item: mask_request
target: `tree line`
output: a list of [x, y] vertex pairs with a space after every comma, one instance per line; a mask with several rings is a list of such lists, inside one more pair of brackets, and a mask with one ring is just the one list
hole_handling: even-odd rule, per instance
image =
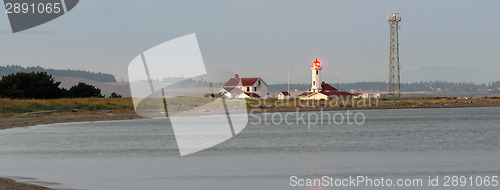
[[[491, 82], [487, 83], [480, 83], [480, 84], [469, 82], [457, 82], [435, 81], [429, 81], [425, 82], [421, 81], [422, 82], [401, 83], [401, 91], [411, 92], [416, 91], [432, 91], [437, 89], [441, 89], [442, 91], [457, 92], [474, 92], [480, 89], [490, 89], [498, 91], [500, 87], [500, 81]], [[338, 90], [347, 91], [353, 90], [356, 91], [387, 91], [387, 82], [356, 82], [352, 83], [341, 83], [338, 85], [340, 89]], [[292, 91], [296, 89], [300, 91], [305, 91], [310, 89], [311, 84], [290, 84], [290, 90]], [[269, 91], [282, 91], [288, 89], [288, 84], [271, 84], [268, 88]], [[330, 83], [333, 87], [337, 88], [337, 84]]]
[[39, 66], [33, 67], [25, 67], [14, 65], [8, 65], [6, 66], [0, 66], [0, 76], [6, 76], [10, 74], [21, 72], [29, 73], [34, 72], [45, 72], [49, 74], [54, 76], [67, 77], [77, 77], [85, 79], [92, 80], [100, 82], [116, 82], [115, 75], [98, 72], [94, 72], [79, 70], [71, 70], [67, 69], [67, 70], [46, 69]]
[[[98, 97], [104, 97], [101, 93], [101, 89], [97, 88], [94, 86], [81, 82], [78, 84], [73, 86], [69, 89], [61, 88], [59, 86], [62, 82], [57, 82], [53, 77], [45, 72], [32, 72], [28, 73], [24, 72], [17, 72], [19, 73], [10, 74], [5, 76], [0, 79], [0, 98], [25, 99], [44, 99], [67, 98], [75, 98]], [[111, 96], [115, 98], [120, 98], [121, 96], [115, 93]]]

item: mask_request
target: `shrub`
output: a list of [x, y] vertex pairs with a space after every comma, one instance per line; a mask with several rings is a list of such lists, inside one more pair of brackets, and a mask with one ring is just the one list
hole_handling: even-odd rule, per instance
[[75, 98], [98, 97], [105, 97], [101, 94], [101, 90], [92, 85], [87, 84], [82, 82], [79, 82], [79, 84], [71, 87], [68, 92], [68, 97]]
[[44, 72], [20, 73], [10, 74], [3, 77], [0, 81], [0, 97], [4, 98], [23, 99], [50, 99], [63, 97], [63, 91], [59, 88], [60, 82], [55, 82], [54, 78], [50, 75]]
[[121, 97], [123, 96], [118, 94], [114, 92], [108, 97], [111, 98], [123, 98]]

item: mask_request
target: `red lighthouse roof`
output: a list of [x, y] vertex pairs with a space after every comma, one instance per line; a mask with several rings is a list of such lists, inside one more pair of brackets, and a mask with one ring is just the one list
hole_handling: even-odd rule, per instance
[[320, 61], [319, 62], [317, 58], [313, 63], [314, 63], [314, 66], [319, 67], [321, 66], [321, 62]]

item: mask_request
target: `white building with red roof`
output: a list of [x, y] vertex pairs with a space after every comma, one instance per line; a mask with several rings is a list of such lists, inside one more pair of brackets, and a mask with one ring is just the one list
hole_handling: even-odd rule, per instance
[[287, 91], [281, 91], [278, 95], [278, 99], [281, 100], [290, 99], [290, 93]]
[[250, 98], [255, 99], [262, 98], [268, 95], [268, 84], [264, 82], [261, 78], [239, 78], [237, 73], [234, 78], [230, 78], [216, 93], [221, 94], [229, 98]]
[[313, 66], [311, 66], [312, 74], [312, 80], [311, 82], [312, 86], [310, 90], [303, 93], [299, 95], [300, 99], [304, 99], [325, 100], [330, 100], [343, 97], [351, 97], [354, 95], [353, 94], [346, 92], [340, 92], [339, 90], [324, 82], [319, 83], [320, 80], [321, 82], [321, 70], [323, 69], [321, 63], [316, 59], [317, 60], [313, 62]]

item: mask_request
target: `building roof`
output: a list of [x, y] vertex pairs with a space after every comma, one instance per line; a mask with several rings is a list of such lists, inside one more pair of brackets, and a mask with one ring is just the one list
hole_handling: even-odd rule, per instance
[[260, 98], [260, 96], [258, 94], [254, 93], [245, 92], [243, 93], [252, 98]]
[[353, 96], [353, 94], [346, 92], [333, 92], [331, 91], [327, 92], [321, 91], [320, 93], [324, 94], [328, 96], [336, 96], [340, 97], [340, 96], [344, 97], [349, 96]]
[[316, 93], [319, 93], [317, 92], [311, 92], [308, 91], [304, 92], [297, 96], [307, 96], [312, 95]]
[[344, 97], [348, 96], [352, 96], [353, 94], [346, 92], [331, 92], [333, 91], [326, 92], [323, 91], [319, 92], [305, 92], [299, 95], [300, 96], [308, 96], [313, 95], [319, 93], [323, 94], [327, 96], [340, 96], [338, 97], [342, 96]]
[[252, 86], [259, 80], [261, 80], [264, 84], [268, 85], [260, 78], [230, 78], [224, 85], [225, 87], [229, 87], [242, 86]]
[[338, 89], [335, 88], [328, 84], [324, 82], [322, 82], [321, 87], [322, 87], [322, 91], [318, 92], [313, 92], [307, 91], [299, 95], [300, 96], [309, 96], [313, 95], [317, 93], [319, 93], [323, 94], [327, 96], [336, 96], [340, 97], [353, 96], [353, 94], [346, 92], [339, 92]]
[[255, 84], [260, 78], [241, 78], [242, 84], [242, 86], [251, 86]]
[[283, 94], [285, 96], [290, 96], [290, 93], [287, 91], [281, 91], [280, 94]]
[[328, 84], [324, 82], [323, 81], [321, 85], [322, 91], [328, 92], [329, 91], [338, 92], [338, 89], [335, 88]]
[[239, 78], [231, 78], [223, 85], [226, 86], [234, 86], [232, 87], [236, 86], [239, 86], [241, 81], [240, 80]]
[[238, 88], [223, 87], [224, 90], [234, 95], [236, 95], [244, 92], [240, 89]]

